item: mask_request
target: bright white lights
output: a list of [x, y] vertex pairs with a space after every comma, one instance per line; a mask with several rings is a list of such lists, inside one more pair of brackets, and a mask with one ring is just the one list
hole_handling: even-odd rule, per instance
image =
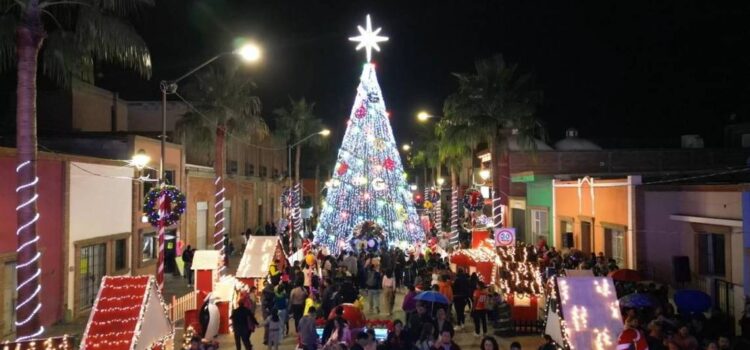
[[486, 181], [487, 180], [488, 180], [491, 174], [489, 170], [487, 169], [483, 169], [479, 171], [480, 178], [481, 178]]
[[406, 144], [402, 145], [402, 150], [406, 152], [407, 152], [411, 150], [411, 146], [409, 144]]
[[151, 159], [142, 148], [137, 153], [133, 155], [132, 159], [130, 161], [130, 165], [135, 167], [140, 170], [147, 166]]
[[438, 178], [437, 181], [436, 181], [439, 186], [441, 186], [445, 183], [445, 179], [441, 178]]
[[250, 62], [255, 62], [260, 60], [261, 56], [261, 51], [260, 47], [253, 43], [247, 43], [234, 52], [241, 57], [243, 61]]
[[331, 133], [332, 132], [328, 129], [324, 129], [317, 133], [323, 136], [329, 136]]
[[369, 13], [366, 17], [366, 29], [358, 25], [359, 36], [351, 37], [348, 40], [360, 43], [356, 47], [357, 51], [365, 47], [366, 52], [367, 62], [371, 62], [371, 56], [372, 48], [379, 52], [380, 50], [378, 43], [388, 41], [388, 37], [378, 35], [383, 28], [378, 28], [373, 31]]
[[416, 184], [412, 184], [411, 186], [410, 184], [410, 188], [412, 191], [416, 191], [418, 188], [418, 186]]
[[434, 117], [426, 111], [422, 111], [417, 114], [417, 119], [422, 122], [425, 122]]

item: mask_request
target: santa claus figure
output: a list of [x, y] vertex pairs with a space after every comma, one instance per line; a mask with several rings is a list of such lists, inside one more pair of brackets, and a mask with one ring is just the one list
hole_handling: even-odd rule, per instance
[[638, 319], [634, 317], [630, 317], [626, 320], [624, 329], [618, 337], [618, 344], [616, 348], [618, 350], [628, 350], [632, 349], [639, 350], [648, 350], [648, 346], [645, 335], [638, 328]]

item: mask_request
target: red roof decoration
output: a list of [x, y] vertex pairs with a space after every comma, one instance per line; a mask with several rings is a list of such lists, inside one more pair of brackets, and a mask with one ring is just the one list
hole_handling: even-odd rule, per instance
[[[151, 346], [153, 344], [137, 344], [144, 327], [143, 323], [147, 315], [153, 318], [154, 312], [146, 313], [151, 308], [156, 307], [161, 308], [164, 320], [151, 320], [146, 327], [150, 328], [152, 323], [160, 326], [161, 333], [167, 333], [171, 335], [172, 327], [167, 317], [158, 291], [153, 276], [104, 276], [81, 342], [81, 349], [129, 350]], [[150, 343], [155, 341], [151, 339], [143, 339]], [[148, 330], [149, 335], [155, 332]]]

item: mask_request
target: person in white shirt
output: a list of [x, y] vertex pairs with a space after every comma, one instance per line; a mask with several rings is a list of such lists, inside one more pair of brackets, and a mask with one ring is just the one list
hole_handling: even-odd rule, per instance
[[395, 280], [392, 270], [387, 270], [382, 278], [383, 302], [384, 307], [389, 317], [392, 316], [395, 299]]

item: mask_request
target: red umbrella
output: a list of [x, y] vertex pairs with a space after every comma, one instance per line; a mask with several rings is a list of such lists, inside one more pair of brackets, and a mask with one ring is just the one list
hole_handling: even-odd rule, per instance
[[638, 282], [643, 280], [639, 272], [631, 269], [620, 269], [611, 272], [607, 275], [616, 281], [629, 282]]
[[[350, 329], [355, 329], [364, 328], [366, 324], [366, 318], [362, 311], [354, 305], [350, 303], [347, 303], [339, 305], [343, 308], [343, 317], [348, 323]], [[330, 320], [336, 318], [336, 308], [330, 312], [328, 319]]]

